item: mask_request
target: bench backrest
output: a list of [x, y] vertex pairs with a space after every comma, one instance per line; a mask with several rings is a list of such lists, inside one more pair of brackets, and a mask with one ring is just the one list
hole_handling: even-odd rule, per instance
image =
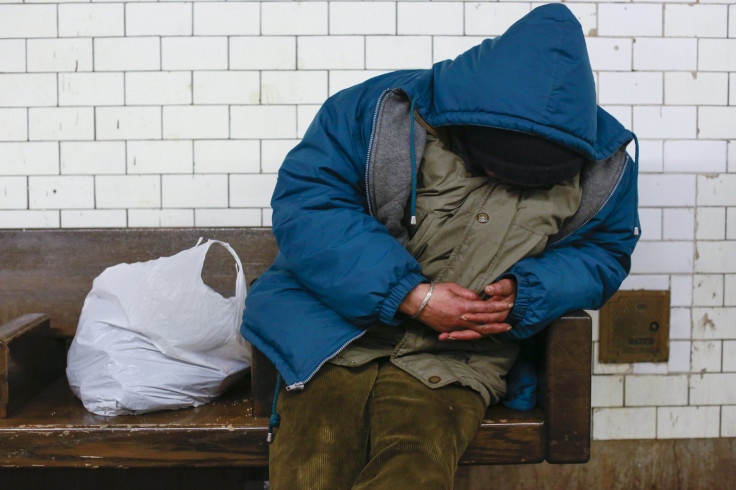
[[[49, 316], [52, 329], [56, 335], [70, 337], [74, 335], [84, 300], [91, 288], [93, 279], [109, 266], [124, 262], [139, 262], [172, 255], [195, 245], [200, 237], [215, 239], [227, 242], [235, 249], [241, 259], [248, 285], [271, 264], [278, 250], [270, 228], [155, 228], [151, 229], [107, 229], [0, 230], [0, 326], [25, 313], [42, 312]], [[213, 247], [208, 255], [203, 272], [204, 282], [228, 297], [234, 294], [235, 266], [231, 256], [221, 247]]]

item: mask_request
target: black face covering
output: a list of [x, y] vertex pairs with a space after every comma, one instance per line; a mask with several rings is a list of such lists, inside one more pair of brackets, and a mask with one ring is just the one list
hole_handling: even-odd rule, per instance
[[453, 147], [470, 163], [490, 172], [496, 177], [521, 186], [546, 186], [559, 183], [575, 176], [586, 161], [585, 157], [567, 148], [538, 136], [526, 133], [480, 126], [463, 125], [448, 127]]

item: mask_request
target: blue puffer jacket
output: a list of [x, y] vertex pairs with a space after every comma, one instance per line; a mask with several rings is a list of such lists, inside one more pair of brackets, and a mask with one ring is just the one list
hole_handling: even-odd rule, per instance
[[[285, 157], [273, 197], [273, 229], [280, 251], [273, 265], [254, 283], [247, 297], [242, 329], [243, 336], [272, 360], [290, 389], [303, 387], [324, 363], [376, 322], [398, 325], [405, 319], [396, 311], [404, 296], [425, 279], [419, 266], [403, 245], [408, 237], [402, 216], [413, 193], [416, 162], [420, 161], [426, 135], [423, 125], [415, 124], [413, 114], [431, 126], [466, 124], [490, 126], [537, 134], [581, 152], [594, 161], [582, 171], [583, 195], [581, 206], [541, 255], [521, 260], [508, 271], [518, 283], [517, 299], [509, 320], [515, 326], [506, 336], [527, 339], [560, 315], [575, 309], [600, 307], [617, 289], [630, 268], [630, 257], [638, 237], [636, 166], [622, 149], [633, 135], [596, 104], [594, 82], [580, 25], [565, 5], [553, 4], [537, 8], [496, 39], [486, 41], [454, 59], [435, 64], [431, 69], [394, 72], [378, 77], [341, 92], [326, 101], [300, 143]], [[522, 389], [513, 385], [519, 381], [512, 375], [509, 390], [511, 407], [528, 408], [533, 402], [533, 382]]]

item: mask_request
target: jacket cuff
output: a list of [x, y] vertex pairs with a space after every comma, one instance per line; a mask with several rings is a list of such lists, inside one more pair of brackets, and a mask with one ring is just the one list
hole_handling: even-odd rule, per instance
[[412, 272], [410, 272], [401, 279], [392, 289], [390, 293], [379, 306], [379, 320], [387, 324], [394, 325], [398, 325], [405, 320], [395, 318], [399, 306], [406, 296], [419, 284], [427, 280], [423, 275]]
[[528, 285], [528, 281], [526, 277], [520, 276], [514, 273], [506, 273], [498, 279], [509, 278], [513, 278], [516, 283], [516, 295], [513, 307], [506, 320], [506, 323], [510, 324], [512, 327], [517, 325], [522, 320], [526, 313], [531, 301], [530, 291]]

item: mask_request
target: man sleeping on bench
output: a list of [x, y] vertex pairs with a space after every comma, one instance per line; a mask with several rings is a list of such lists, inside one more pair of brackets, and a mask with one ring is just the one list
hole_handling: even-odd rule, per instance
[[596, 104], [594, 82], [580, 25], [564, 4], [538, 7], [497, 39], [487, 40], [453, 60], [441, 61], [428, 70], [401, 71], [380, 76], [341, 92], [326, 101], [302, 140], [285, 158], [273, 197], [273, 229], [280, 251], [273, 265], [251, 288], [246, 303], [242, 333], [274, 363], [285, 383], [278, 387], [270, 428], [279, 427], [270, 449], [270, 477], [273, 488], [451, 488], [458, 461], [475, 434], [489, 405], [501, 401], [513, 408], [527, 409], [534, 405], [534, 373], [518, 354], [530, 351], [525, 341], [568, 310], [598, 308], [615, 292], [627, 274], [639, 231], [636, 194], [637, 168], [624, 150], [634, 135]]

